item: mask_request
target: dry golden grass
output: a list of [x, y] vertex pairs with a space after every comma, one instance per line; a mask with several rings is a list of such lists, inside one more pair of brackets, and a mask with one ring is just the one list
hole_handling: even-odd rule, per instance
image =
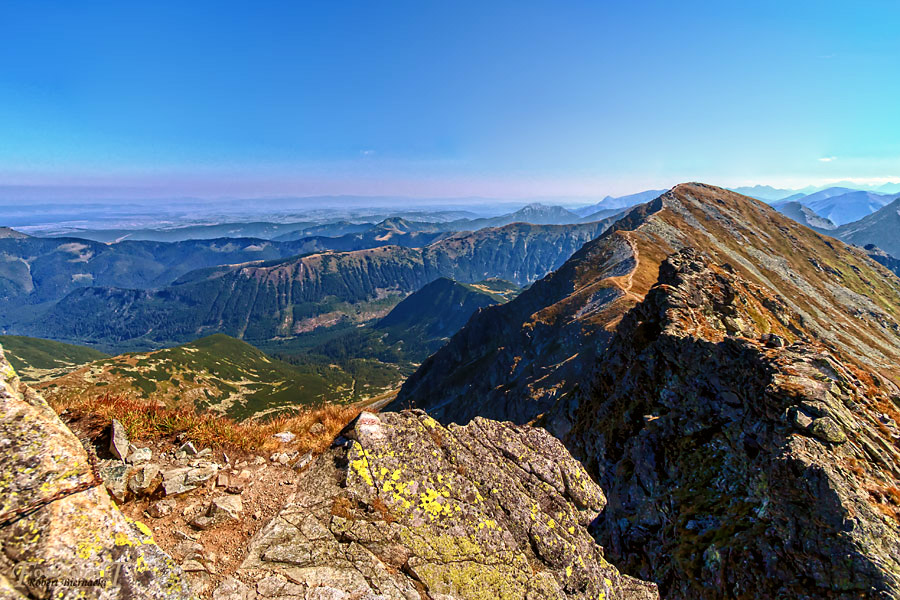
[[[302, 408], [293, 413], [280, 415], [264, 421], [247, 421], [239, 422], [211, 413], [199, 413], [193, 410], [159, 407], [125, 397], [108, 395], [70, 399], [53, 402], [53, 407], [58, 413], [67, 410], [72, 416], [91, 415], [106, 420], [117, 419], [124, 425], [131, 439], [145, 441], [153, 440], [183, 432], [196, 443], [215, 448], [232, 448], [252, 452], [270, 451], [285, 447], [272, 435], [289, 430], [297, 436], [290, 446], [301, 452], [312, 451], [317, 453], [326, 450], [338, 432], [360, 413], [361, 407], [352, 405], [326, 405], [316, 408]], [[321, 423], [325, 430], [314, 436], [310, 430], [315, 423]]]

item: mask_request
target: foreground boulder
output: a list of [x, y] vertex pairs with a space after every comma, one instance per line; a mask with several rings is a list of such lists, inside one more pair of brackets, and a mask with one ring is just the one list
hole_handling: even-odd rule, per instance
[[100, 482], [95, 481], [87, 454], [81, 444], [40, 396], [21, 384], [0, 350], [0, 511], [0, 598], [83, 598], [186, 599], [191, 597], [178, 566], [154, 543], [151, 531], [142, 524], [128, 520], [117, 508]]
[[654, 585], [622, 575], [607, 560], [586, 529], [606, 505], [603, 493], [558, 441], [542, 430], [478, 419], [465, 427], [443, 427], [421, 411], [379, 414], [363, 413], [346, 436], [352, 440], [316, 459], [302, 477], [296, 498], [257, 535], [238, 574], [216, 593], [220, 597], [263, 598], [289, 597], [395, 599], [557, 599], [561, 598], [649, 600], [659, 598]]

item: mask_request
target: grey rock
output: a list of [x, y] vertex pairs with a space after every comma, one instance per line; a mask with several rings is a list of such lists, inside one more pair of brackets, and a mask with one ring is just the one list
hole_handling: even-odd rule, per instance
[[826, 416], [815, 419], [811, 424], [808, 431], [817, 438], [830, 443], [839, 444], [843, 443], [847, 441], [847, 436], [839, 425], [831, 418]]
[[227, 521], [237, 519], [241, 517], [243, 513], [242, 501], [240, 495], [228, 495], [218, 497], [213, 499], [204, 513], [191, 521], [191, 525], [201, 530], [206, 529]]
[[99, 468], [99, 473], [103, 481], [107, 491], [119, 504], [123, 504], [127, 501], [129, 494], [128, 483], [132, 468], [127, 465], [117, 461], [104, 461]]
[[153, 518], [160, 518], [171, 514], [176, 506], [174, 499], [169, 498], [165, 498], [151, 504], [148, 511]]
[[366, 415], [354, 425], [352, 445], [329, 450], [301, 473], [295, 495], [275, 518], [256, 535], [236, 577], [259, 577], [256, 592], [261, 598], [373, 598], [419, 600], [422, 585], [430, 598], [473, 600], [484, 598], [578, 599], [615, 598], [627, 600], [658, 599], [655, 587], [622, 575], [606, 562], [586, 528], [606, 504], [603, 494], [561, 444], [543, 430], [478, 419], [467, 426], [444, 428], [421, 412]]
[[283, 443], [289, 443], [293, 441], [296, 437], [295, 433], [289, 432], [280, 432], [273, 435], [278, 440]]
[[118, 420], [113, 419], [111, 425], [111, 432], [110, 445], [109, 449], [113, 456], [121, 460], [125, 460], [129, 452], [129, 442], [125, 428]]
[[213, 600], [252, 600], [256, 595], [246, 584], [232, 577], [225, 577], [213, 593]]
[[[72, 487], [92, 481], [88, 457], [83, 446], [40, 395], [21, 384], [0, 350], [0, 480], [0, 514], [32, 506], [37, 502], [62, 494], [51, 502], [39, 506], [0, 528], [0, 595], [4, 598], [80, 598], [90, 600], [128, 599], [133, 600], [187, 600], [192, 597], [181, 571], [154, 542], [146, 526], [127, 520], [115, 505], [102, 485], [71, 493]], [[108, 586], [74, 588], [66, 585], [63, 579], [98, 579], [117, 569], [119, 577]], [[47, 587], [15, 590], [19, 575], [51, 581]]]
[[152, 450], [149, 448], [135, 448], [132, 444], [127, 460], [130, 464], [140, 464], [152, 460]]
[[194, 456], [198, 454], [196, 448], [192, 442], [188, 441], [182, 445], [179, 449], [180, 452], [184, 452], [187, 455]]
[[154, 493], [161, 483], [160, 469], [158, 464], [153, 463], [145, 463], [133, 468], [128, 480], [128, 488], [130, 492], [136, 496], [141, 496], [150, 495]]

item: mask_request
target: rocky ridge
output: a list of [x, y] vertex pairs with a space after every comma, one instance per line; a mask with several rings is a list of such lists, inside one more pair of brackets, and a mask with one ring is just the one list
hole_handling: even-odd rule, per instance
[[872, 376], [860, 363], [821, 343], [804, 331], [804, 320], [782, 297], [743, 278], [731, 265], [716, 263], [688, 248], [664, 261], [658, 282], [643, 301], [625, 316], [598, 368], [593, 386], [583, 397], [567, 442], [598, 477], [610, 500], [594, 532], [625, 572], [658, 582], [665, 598], [896, 598], [900, 593], [900, 390], [892, 381]]

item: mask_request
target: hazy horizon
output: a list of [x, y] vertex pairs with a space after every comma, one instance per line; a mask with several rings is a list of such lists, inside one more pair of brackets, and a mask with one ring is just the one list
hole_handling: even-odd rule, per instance
[[900, 21], [900, 6], [890, 2], [833, 2], [757, 3], [751, 6], [654, 2], [637, 5], [461, 2], [448, 6], [414, 3], [271, 3], [250, 7], [232, 3], [192, 3], [41, 5], [10, 3], [0, 11], [0, 186], [46, 187], [45, 200], [64, 192], [74, 199], [299, 197], [342, 195], [429, 198], [603, 198], [695, 180], [730, 187], [760, 184], [792, 189], [848, 179], [871, 184], [900, 180], [900, 125], [894, 105], [900, 86], [891, 76], [900, 50], [893, 26]]

